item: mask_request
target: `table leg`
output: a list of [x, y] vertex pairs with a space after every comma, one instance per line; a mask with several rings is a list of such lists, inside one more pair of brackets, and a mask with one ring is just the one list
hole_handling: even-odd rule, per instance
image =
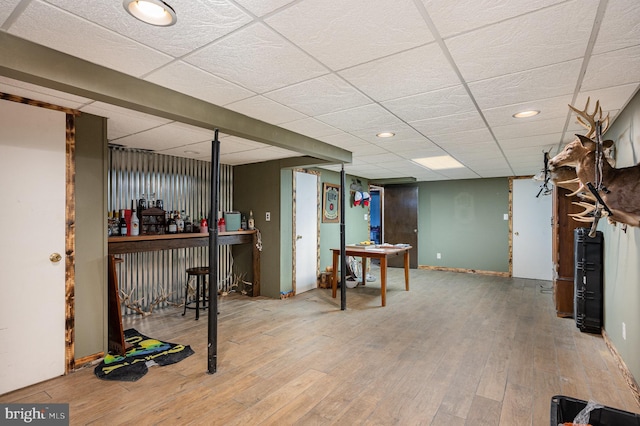
[[332, 297], [336, 299], [337, 287], [337, 278], [338, 262], [339, 252], [337, 251], [333, 251], [333, 259], [332, 280]]
[[361, 267], [362, 279], [361, 283], [363, 286], [366, 285], [366, 267], [367, 263], [366, 261], [366, 257], [363, 256], [361, 259]]
[[405, 279], [405, 283], [406, 291], [409, 291], [409, 279], [410, 263], [409, 252], [407, 249], [404, 253], [404, 265]]
[[380, 263], [381, 285], [381, 306], [386, 306], [386, 291], [387, 269], [387, 258], [388, 257], [384, 256], [380, 258], [381, 265]]

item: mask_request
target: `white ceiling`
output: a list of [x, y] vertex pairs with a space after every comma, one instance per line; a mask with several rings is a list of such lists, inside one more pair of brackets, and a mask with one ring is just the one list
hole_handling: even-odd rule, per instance
[[[0, 0], [0, 30], [11, 34], [351, 151], [354, 163], [344, 166], [348, 174], [374, 179], [412, 177], [420, 181], [530, 175], [542, 169], [542, 151], [555, 150], [583, 130], [569, 113], [568, 103], [582, 108], [588, 96], [599, 101], [614, 119], [640, 86], [640, 2], [636, 0], [347, 0], [167, 0], [177, 13], [177, 24], [163, 28], [146, 25], [129, 16], [119, 0]], [[171, 155], [210, 160], [211, 131], [1, 77], [0, 90], [108, 117], [109, 142]], [[233, 165], [297, 156], [294, 152], [223, 134], [221, 146], [221, 162]], [[434, 172], [410, 162], [412, 158], [437, 156], [449, 154], [467, 167]], [[527, 119], [513, 119], [512, 114], [525, 109], [541, 110], [541, 115]], [[386, 140], [374, 136], [380, 131], [393, 131], [397, 136]], [[339, 171], [339, 165], [325, 167]]]

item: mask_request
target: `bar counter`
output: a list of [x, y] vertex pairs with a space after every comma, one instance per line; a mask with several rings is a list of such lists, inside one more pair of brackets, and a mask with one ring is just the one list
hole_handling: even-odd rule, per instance
[[[108, 255], [131, 253], [165, 250], [195, 247], [208, 247], [209, 243], [209, 233], [180, 233], [176, 234], [150, 235], [130, 236], [121, 237], [117, 236], [108, 238]], [[218, 233], [218, 245], [225, 245], [248, 244], [252, 244], [252, 261], [253, 283], [251, 296], [256, 296], [260, 295], [260, 252], [257, 247], [258, 239], [258, 235], [257, 230], [247, 230], [245, 231], [223, 232]]]

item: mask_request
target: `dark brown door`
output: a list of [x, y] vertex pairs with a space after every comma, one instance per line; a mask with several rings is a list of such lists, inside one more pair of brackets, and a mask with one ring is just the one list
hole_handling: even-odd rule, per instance
[[[384, 221], [383, 225], [384, 233], [384, 242], [393, 244], [404, 243], [409, 244], [413, 247], [410, 251], [410, 268], [416, 269], [418, 265], [418, 187], [414, 185], [390, 185], [384, 187], [384, 198], [383, 202], [384, 216]], [[403, 267], [403, 256], [388, 259], [388, 266], [393, 267]]]

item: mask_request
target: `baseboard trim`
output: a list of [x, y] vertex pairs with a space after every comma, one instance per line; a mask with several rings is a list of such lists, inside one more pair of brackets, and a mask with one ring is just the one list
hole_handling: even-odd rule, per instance
[[76, 370], [82, 368], [88, 364], [90, 364], [104, 357], [104, 352], [100, 352], [92, 355], [80, 358], [75, 360], [74, 365], [74, 370]]
[[617, 350], [608, 336], [607, 332], [603, 329], [602, 334], [606, 345], [613, 356], [625, 380], [632, 391], [638, 405], [640, 406], [640, 388], [632, 373], [631, 373], [623, 359]]
[[489, 271], [470, 269], [433, 266], [420, 265], [417, 269], [451, 272], [466, 273], [495, 276], [504, 277], [510, 277], [509, 272], [503, 272]]

